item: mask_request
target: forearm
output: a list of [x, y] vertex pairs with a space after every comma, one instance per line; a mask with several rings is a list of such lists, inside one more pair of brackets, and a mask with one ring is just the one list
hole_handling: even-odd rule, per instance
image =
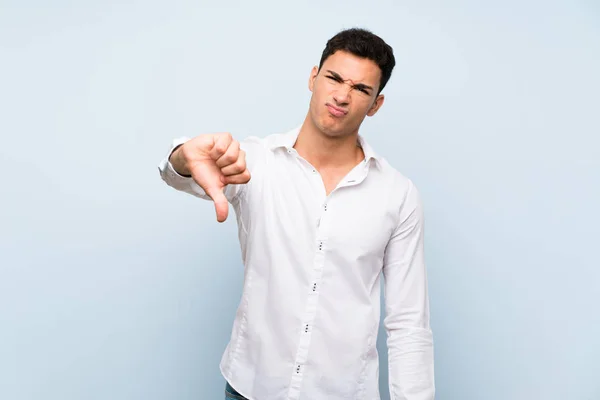
[[433, 342], [431, 329], [404, 327], [402, 328], [388, 330], [388, 358], [390, 394], [392, 400], [433, 400], [435, 396], [434, 365]]

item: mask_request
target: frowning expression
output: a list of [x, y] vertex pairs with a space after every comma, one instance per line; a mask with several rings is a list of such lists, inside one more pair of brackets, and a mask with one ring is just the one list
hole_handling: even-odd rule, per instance
[[337, 137], [355, 134], [366, 116], [373, 116], [383, 104], [384, 96], [378, 93], [381, 75], [381, 71], [377, 64], [371, 60], [359, 57], [345, 51], [337, 51], [325, 60], [320, 70], [316, 66], [312, 69], [309, 81], [309, 88], [312, 93], [309, 112], [313, 124], [324, 134]]

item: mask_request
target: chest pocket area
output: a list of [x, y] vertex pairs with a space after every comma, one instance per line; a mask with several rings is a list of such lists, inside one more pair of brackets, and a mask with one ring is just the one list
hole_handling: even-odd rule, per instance
[[330, 244], [331, 251], [336, 252], [338, 256], [353, 264], [361, 264], [366, 263], [381, 266], [385, 250], [394, 228], [396, 221], [396, 217], [389, 209], [389, 205], [382, 200], [360, 198], [348, 196], [350, 198], [341, 198], [326, 206], [327, 240]]

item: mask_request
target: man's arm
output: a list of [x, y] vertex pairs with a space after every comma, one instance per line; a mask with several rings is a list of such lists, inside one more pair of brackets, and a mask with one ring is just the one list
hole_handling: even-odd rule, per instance
[[386, 249], [383, 270], [385, 286], [385, 302], [386, 316], [384, 322], [387, 334], [390, 396], [392, 400], [433, 400], [435, 392], [434, 375], [433, 341], [429, 318], [429, 305], [426, 269], [424, 259], [424, 227], [422, 203], [417, 190], [413, 183], [409, 181], [409, 189], [400, 213], [399, 223]]
[[181, 167], [180, 157], [173, 157], [181, 150], [181, 146], [186, 142], [190, 140], [190, 138], [182, 137], [173, 140], [171, 147], [165, 156], [161, 161], [158, 167], [161, 178], [165, 181], [165, 183], [175, 189], [210, 201], [211, 199], [201, 187], [193, 179], [189, 170]]
[[242, 144], [234, 139], [229, 133], [220, 133], [216, 134], [203, 134], [191, 139], [185, 137], [174, 140], [169, 151], [158, 166], [161, 178], [170, 186], [176, 189], [207, 200], [212, 200], [215, 205], [218, 221], [222, 222], [228, 217], [228, 203], [233, 203], [243, 192], [250, 179], [250, 164], [246, 160], [247, 152], [250, 160], [256, 159], [260, 141], [258, 138], [249, 138]]

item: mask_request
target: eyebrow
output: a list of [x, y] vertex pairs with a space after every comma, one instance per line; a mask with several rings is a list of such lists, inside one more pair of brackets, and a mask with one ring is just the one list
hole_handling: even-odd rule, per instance
[[[367, 85], [362, 83], [359, 83], [354, 85], [354, 87], [358, 89], [369, 90], [374, 90], [373, 87]], [[344, 81], [344, 79], [337, 73], [333, 71], [329, 70], [327, 70], [333, 77], [342, 81]]]

